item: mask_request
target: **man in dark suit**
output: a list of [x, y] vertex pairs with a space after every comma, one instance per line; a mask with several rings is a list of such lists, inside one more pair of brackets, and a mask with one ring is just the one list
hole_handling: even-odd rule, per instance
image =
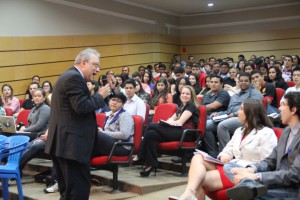
[[287, 199], [294, 199], [299, 198], [300, 186], [300, 110], [300, 92], [292, 92], [285, 95], [285, 99], [279, 109], [281, 112], [281, 119], [283, 124], [288, 125], [284, 130], [280, 138], [278, 145], [274, 149], [270, 156], [259, 163], [251, 165], [247, 168], [232, 168], [230, 173], [234, 174], [235, 172], [234, 182], [237, 186], [231, 189], [227, 190], [227, 196], [233, 200], [244, 199], [242, 200], [252, 199], [255, 197], [261, 197], [259, 199], [270, 199], [274, 198]]
[[69, 199], [88, 200], [90, 189], [90, 160], [95, 141], [95, 137], [97, 133], [97, 128], [95, 110], [105, 106], [104, 98], [110, 94], [110, 89], [108, 84], [100, 89], [99, 92], [91, 96], [87, 86], [87, 81], [92, 81], [97, 73], [100, 69], [100, 64], [99, 59], [100, 55], [95, 49], [86, 49], [79, 53], [76, 58], [74, 66], [62, 74], [57, 81], [52, 96], [51, 111], [48, 135], [46, 142], [45, 152], [52, 155], [53, 163], [57, 170], [58, 180], [58, 184], [62, 200]]

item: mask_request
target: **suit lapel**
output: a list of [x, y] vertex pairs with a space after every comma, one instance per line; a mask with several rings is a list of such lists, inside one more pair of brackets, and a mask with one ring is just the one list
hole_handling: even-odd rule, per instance
[[291, 128], [289, 127], [287, 127], [282, 134], [280, 138], [280, 140], [277, 148], [277, 152], [279, 159], [280, 157], [279, 161], [279, 163], [281, 159], [286, 153], [286, 146], [289, 134], [291, 130]]
[[295, 149], [296, 144], [298, 144], [300, 139], [300, 129], [299, 129], [292, 142], [290, 145], [290, 146], [291, 151], [294, 147]]

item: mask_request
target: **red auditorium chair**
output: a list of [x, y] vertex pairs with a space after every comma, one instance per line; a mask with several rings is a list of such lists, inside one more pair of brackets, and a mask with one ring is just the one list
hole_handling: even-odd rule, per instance
[[[199, 119], [197, 127], [197, 129], [188, 129], [184, 130], [183, 134], [180, 141], [162, 142], [161, 141], [158, 145], [158, 149], [163, 152], [172, 152], [176, 151], [177, 152], [181, 155], [182, 161], [181, 165], [182, 169], [181, 170], [181, 174], [182, 176], [186, 176], [187, 172], [186, 163], [186, 154], [192, 150], [194, 150], [200, 143], [201, 137], [203, 137], [205, 132], [206, 126], [206, 107], [204, 106], [199, 106], [198, 109], [199, 115]], [[189, 134], [193, 134], [198, 138], [194, 141], [190, 142], [184, 142], [185, 137]]]
[[143, 126], [144, 124], [144, 127], [148, 125], [149, 112], [149, 108], [150, 109], [148, 104], [146, 103], [145, 102], [146, 110], [146, 111]]
[[265, 108], [266, 109], [267, 109], [267, 105], [268, 105], [267, 101], [267, 97], [263, 97], [263, 104]]
[[197, 98], [199, 102], [199, 104], [202, 104], [203, 96], [202, 97], [198, 96], [197, 97]]
[[294, 87], [295, 85], [296, 84], [292, 81], [288, 81], [286, 82], [289, 87]]
[[[212, 192], [206, 191], [205, 192], [205, 193], [210, 199], [215, 200], [229, 200], [229, 199], [226, 194], [227, 189], [222, 189], [220, 190]], [[273, 129], [275, 133], [278, 140], [279, 140], [281, 135], [283, 131], [283, 129], [282, 128], [278, 128], [274, 127]], [[222, 174], [221, 176], [225, 175], [226, 174]]]
[[13, 113], [11, 109], [7, 108], [5, 108], [6, 116], [13, 116]]
[[26, 126], [30, 125], [28, 123], [28, 118], [30, 111], [31, 110], [22, 110], [19, 114], [17, 118], [16, 123], [17, 124], [21, 122]]
[[19, 99], [20, 107], [21, 108], [25, 100], [26, 99]]
[[282, 88], [276, 88], [276, 92], [277, 102], [277, 108], [281, 107], [280, 106], [280, 101], [283, 96], [285, 92]]
[[178, 109], [178, 108], [177, 104], [171, 103], [163, 103], [165, 104], [161, 104], [155, 108], [155, 113], [153, 117], [152, 122], [157, 123], [160, 121], [158, 120], [166, 120], [170, 118]]
[[[92, 167], [99, 169], [109, 170], [109, 171], [113, 172], [113, 192], [114, 192], [118, 191], [118, 165], [121, 164], [129, 164], [133, 153], [137, 153], [139, 151], [141, 140], [143, 125], [143, 120], [141, 116], [132, 116], [134, 121], [134, 141], [133, 143], [123, 142], [116, 142], [113, 147], [111, 151], [109, 156], [100, 156], [92, 158], [90, 162]], [[125, 144], [133, 147], [132, 150], [128, 156], [114, 156], [114, 151], [115, 147], [120, 145], [124, 145]], [[104, 113], [100, 113], [96, 115], [97, 123], [100, 127], [103, 127], [104, 123], [105, 115]]]

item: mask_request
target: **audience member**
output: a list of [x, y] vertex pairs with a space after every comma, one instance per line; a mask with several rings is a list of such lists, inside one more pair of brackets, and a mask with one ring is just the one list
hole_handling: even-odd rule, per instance
[[[146, 93], [150, 94], [151, 92], [151, 90], [148, 84], [142, 83], [141, 83], [144, 90]], [[139, 72], [134, 72], [132, 75], [132, 79], [137, 80], [139, 80], [141, 82], [141, 77]]]
[[139, 80], [135, 80], [136, 82], [135, 94], [147, 104], [149, 103], [150, 95], [144, 91], [144, 90], [140, 81]]
[[2, 97], [3, 107], [6, 108], [11, 109], [13, 114], [18, 113], [20, 109], [20, 103], [18, 98], [14, 97], [13, 89], [11, 85], [7, 84], [4, 84], [2, 87]]
[[[38, 84], [38, 86], [39, 88], [40, 78], [38, 75], [34, 75], [32, 78], [32, 82], [34, 82]], [[25, 93], [25, 98], [23, 99], [32, 99], [32, 94], [30, 93], [29, 86]]]
[[204, 68], [203, 73], [207, 76], [211, 74], [212, 72], [212, 66], [208, 63], [207, 62], [204, 66]]
[[185, 76], [187, 76], [192, 73], [192, 65], [187, 65], [185, 69]]
[[285, 55], [284, 60], [284, 66], [282, 70], [282, 74], [285, 74], [286, 76], [285, 81], [291, 81], [292, 79], [291, 80], [292, 76], [292, 72], [293, 60], [292, 56], [288, 55]]
[[176, 80], [175, 92], [176, 90], [176, 92], [173, 96], [173, 103], [177, 104], [179, 108], [181, 105], [181, 101], [180, 97], [181, 95], [181, 91], [183, 87], [183, 86], [187, 85], [191, 85], [188, 79], [189, 78], [183, 77]]
[[47, 80], [43, 82], [42, 85], [42, 89], [45, 91], [46, 95], [46, 101], [49, 106], [51, 105], [51, 101], [53, 89], [52, 84], [50, 81]]
[[245, 71], [245, 60], [239, 60], [239, 62], [237, 64], [237, 69], [240, 71]]
[[286, 199], [292, 198], [294, 199], [299, 198], [300, 178], [300, 153], [299, 155], [300, 147], [300, 103], [300, 93], [296, 92], [291, 92], [285, 95], [285, 100], [279, 109], [281, 113], [281, 119], [283, 124], [288, 125], [284, 130], [281, 136], [278, 144], [273, 150], [270, 156], [257, 163], [248, 165], [247, 168], [240, 168], [234, 165], [226, 166], [226, 174], [237, 186], [231, 189], [227, 190], [227, 196], [234, 200], [238, 200], [243, 199], [247, 200], [256, 199]]
[[[291, 87], [288, 88], [285, 93], [286, 94], [290, 92], [300, 92], [300, 67], [295, 67], [297, 68], [294, 68], [292, 77], [293, 81], [295, 84], [295, 86]], [[280, 102], [281, 103], [283, 103], [284, 99], [284, 96], [283, 96]]]
[[[248, 99], [243, 102], [238, 112], [238, 119], [242, 126], [236, 130], [232, 138], [217, 158], [224, 163], [232, 163], [244, 167], [247, 165], [260, 161], [270, 155], [270, 154], [277, 143], [277, 137], [272, 129], [272, 124], [267, 117], [263, 104], [257, 100]], [[199, 199], [204, 200], [205, 196], [204, 189], [211, 191], [215, 191], [232, 187], [233, 185], [223, 174], [223, 166], [209, 161], [204, 160], [202, 155], [196, 153], [192, 160], [189, 172], [188, 183], [185, 192], [181, 195], [180, 200], [194, 200]]]
[[199, 79], [200, 88], [201, 87], [205, 87], [205, 82], [206, 74], [202, 72], [199, 65], [198, 64], [194, 64], [192, 67], [192, 73], [197, 75]]
[[123, 88], [123, 82], [124, 84], [123, 76], [121, 75], [115, 75], [116, 83], [116, 89], [115, 87], [116, 92], [121, 92], [125, 94], [125, 90]]
[[223, 81], [223, 80], [220, 76], [216, 75], [211, 75], [210, 78], [210, 89], [212, 89], [203, 96], [202, 104], [206, 106], [207, 114], [209, 116], [211, 115], [209, 114], [216, 112], [223, 111], [227, 110], [227, 107], [229, 103], [230, 99], [228, 92], [222, 89]]
[[98, 87], [96, 85], [96, 81], [94, 80], [90, 81], [87, 81], [87, 86], [89, 90], [90, 94], [90, 95], [94, 95], [98, 90]]
[[120, 74], [127, 74], [129, 77], [130, 71], [130, 70], [128, 66], [124, 66], [122, 69], [122, 73]]
[[223, 79], [224, 85], [224, 90], [225, 90], [230, 94], [228, 95], [232, 96], [237, 93], [238, 93], [240, 88], [239, 89], [238, 78], [239, 74], [238, 72], [238, 68], [231, 68], [229, 71], [229, 75], [230, 75], [227, 79], [226, 77], [224, 81]]
[[[98, 131], [96, 144], [93, 153], [93, 157], [107, 155], [109, 155], [116, 141], [117, 142], [133, 142], [134, 126], [133, 120], [130, 115], [123, 107], [126, 101], [126, 96], [122, 93], [118, 93], [112, 95], [109, 102], [109, 106], [111, 111], [106, 113], [106, 116], [103, 129], [99, 127]], [[117, 146], [114, 151], [114, 155], [120, 156], [124, 156], [129, 154], [131, 147], [124, 145], [122, 146]]]
[[207, 77], [206, 75], [205, 81], [206, 85], [205, 83], [205, 87], [203, 87], [201, 91], [197, 96], [198, 97], [203, 97], [203, 95], [204, 95], [208, 92], [209, 92], [211, 88], [210, 87], [210, 79], [211, 79], [209, 75]]
[[[216, 122], [211, 119], [207, 120], [206, 127], [206, 131], [204, 137], [205, 146], [206, 150], [212, 157], [216, 157], [220, 151], [224, 150], [223, 149], [229, 141], [230, 137], [237, 128], [241, 126], [241, 125], [237, 119], [237, 113], [243, 101], [250, 98], [259, 100], [262, 102], [263, 97], [259, 92], [254, 89], [249, 88], [251, 84], [250, 82], [251, 78], [249, 73], [244, 72], [240, 72], [239, 83], [241, 90], [240, 92], [232, 96], [229, 103], [227, 111], [216, 112], [211, 114], [211, 117], [226, 115], [222, 122]], [[216, 139], [216, 135], [218, 136], [219, 144], [219, 151], [218, 146]]]
[[285, 90], [289, 87], [282, 77], [282, 73], [278, 67], [272, 66], [269, 69], [268, 73], [268, 77], [267, 82], [272, 83], [273, 83], [276, 88], [281, 88]]
[[230, 71], [229, 63], [227, 62], [222, 62], [220, 68], [220, 77], [224, 79], [229, 77], [229, 69]]
[[[168, 84], [166, 79], [164, 78], [160, 78], [156, 83], [154, 91], [149, 101], [149, 105], [150, 109], [149, 111], [149, 115], [154, 115], [155, 113], [155, 107], [165, 103], [171, 103], [173, 102], [173, 98], [171, 94], [169, 93], [168, 92]], [[152, 121], [151, 119], [150, 121]]]
[[182, 68], [183, 66], [184, 70], [186, 66], [186, 62], [185, 61], [181, 59], [180, 55], [176, 54], [175, 56], [174, 54], [174, 63], [180, 63], [181, 65]]
[[150, 90], [154, 90], [155, 83], [151, 72], [148, 72], [146, 70], [142, 79], [142, 83], [147, 84], [150, 88]]
[[267, 112], [268, 114], [273, 113], [279, 113], [278, 109], [277, 108], [277, 102], [276, 89], [274, 85], [270, 83], [265, 82], [264, 79], [262, 72], [259, 70], [253, 70], [251, 73], [252, 85], [253, 83], [254, 88], [262, 94], [267, 101]]
[[292, 55], [293, 63], [293, 67], [295, 67], [299, 65], [300, 65], [300, 59], [298, 55]]
[[[178, 110], [172, 117], [167, 120], [167, 124], [162, 124], [152, 123], [148, 124], [141, 146], [140, 150], [136, 157], [134, 158], [134, 162], [143, 161], [146, 167], [143, 171], [139, 172], [142, 177], [147, 177], [154, 170], [156, 174], [156, 170], [158, 166], [157, 155], [157, 142], [168, 141], [176, 141], [180, 140], [184, 129], [193, 129], [197, 127], [198, 119], [199, 116], [197, 106], [198, 108], [198, 101], [195, 92], [191, 86], [183, 86], [182, 91], [180, 98], [182, 103]], [[187, 138], [187, 141], [192, 141], [195, 139], [191, 136], [192, 137]]]
[[146, 110], [146, 106], [142, 99], [139, 98], [135, 93], [136, 83], [134, 79], [127, 79], [129, 80], [125, 81], [125, 85], [124, 87], [127, 98], [127, 100], [123, 107], [126, 111], [130, 113], [130, 115], [137, 115], [141, 116], [145, 121]]
[[245, 65], [245, 69], [244, 67], [245, 70], [244, 71], [250, 74], [252, 70], [254, 70], [255, 69], [254, 64], [250, 62], [246, 62]]
[[145, 67], [143, 66], [139, 66], [138, 69], [140, 80], [144, 75], [145, 71]]
[[212, 73], [216, 75], [219, 75], [220, 73], [220, 64], [218, 63], [216, 63], [212, 65]]
[[194, 88], [196, 95], [198, 95], [201, 91], [202, 90], [200, 86], [199, 77], [199, 76], [193, 73], [190, 73], [188, 77], [192, 87]]
[[33, 101], [32, 97], [34, 93], [38, 88], [38, 83], [34, 82], [33, 82], [29, 85], [30, 97], [30, 98], [25, 100], [22, 105], [21, 110], [20, 108], [19, 112], [14, 113], [13, 117], [17, 118], [20, 112], [24, 110], [30, 110], [35, 106], [35, 102]]
[[269, 80], [268, 79], [268, 75], [269, 67], [267, 63], [261, 63], [263, 64], [259, 66], [259, 69], [262, 73], [265, 81]]

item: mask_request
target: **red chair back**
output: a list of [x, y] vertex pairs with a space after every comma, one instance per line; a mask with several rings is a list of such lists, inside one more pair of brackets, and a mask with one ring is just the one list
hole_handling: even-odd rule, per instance
[[199, 104], [202, 104], [203, 96], [197, 96], [197, 97]]
[[105, 115], [106, 117], [105, 113], [97, 113], [96, 116], [97, 125], [102, 128], [104, 127]]
[[26, 99], [19, 99], [20, 107], [21, 108], [25, 100]]
[[8, 108], [5, 108], [6, 116], [13, 116], [13, 114], [12, 109]]
[[19, 114], [17, 118], [16, 123], [17, 124], [21, 122], [26, 126], [30, 125], [29, 124], [28, 122], [28, 118], [30, 111], [31, 110], [22, 110]]
[[294, 87], [295, 85], [296, 84], [292, 81], [288, 81], [286, 82], [289, 87]]
[[277, 108], [281, 107], [280, 106], [280, 101], [283, 96], [285, 92], [282, 88], [276, 88], [276, 92], [277, 102]]
[[202, 138], [203, 138], [205, 133], [206, 127], [207, 115], [207, 111], [205, 106], [204, 105], [200, 105], [198, 108], [199, 115], [199, 119], [198, 123], [197, 128], [198, 129], [200, 130], [202, 134]]
[[283, 130], [282, 128], [273, 127], [273, 129], [275, 133], [278, 140], [279, 140], [282, 134]]
[[267, 97], [263, 97], [263, 104], [265, 108], [266, 110], [267, 108], [267, 104], [268, 106], [267, 101]]
[[156, 107], [154, 116], [153, 117], [152, 122], [156, 123], [160, 121], [161, 120], [166, 120], [172, 116], [178, 110], [178, 106], [176, 104], [172, 103], [163, 103], [165, 104], [160, 104], [160, 105]]

